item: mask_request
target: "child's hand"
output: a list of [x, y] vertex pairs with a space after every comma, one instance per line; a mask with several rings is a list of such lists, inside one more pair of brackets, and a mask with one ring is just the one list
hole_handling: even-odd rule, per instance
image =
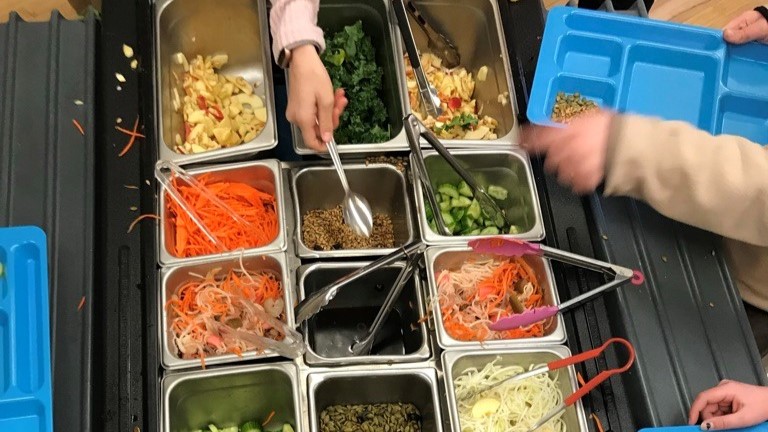
[[698, 395], [691, 408], [689, 416], [689, 424], [694, 425], [701, 416], [703, 421], [701, 430], [718, 430], [743, 428], [753, 426], [768, 421], [768, 387], [755, 386], [728, 380], [723, 380], [715, 387], [705, 391]]
[[298, 126], [301, 130], [304, 142], [311, 148], [318, 151], [325, 151], [327, 142], [332, 138], [333, 130], [338, 126], [340, 118], [347, 104], [347, 100], [342, 89], [334, 90], [329, 75], [313, 45], [303, 45], [293, 51], [290, 66], [288, 70], [290, 83], [286, 116], [289, 121]]
[[741, 44], [753, 41], [768, 43], [768, 18], [756, 10], [752, 10], [743, 13], [735, 19], [728, 23], [724, 29], [724, 38], [727, 42], [735, 44]]
[[544, 167], [549, 172], [557, 175], [558, 181], [565, 186], [571, 187], [575, 193], [586, 194], [595, 190], [603, 180], [611, 121], [613, 117], [612, 113], [605, 111], [600, 111], [594, 114], [586, 114], [582, 117], [574, 119], [567, 127], [561, 128], [534, 126], [529, 126], [523, 129], [522, 136], [522, 145], [528, 152], [546, 154]]

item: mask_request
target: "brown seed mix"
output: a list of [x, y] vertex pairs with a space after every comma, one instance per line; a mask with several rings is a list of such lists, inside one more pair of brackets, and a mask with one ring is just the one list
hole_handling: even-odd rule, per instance
[[417, 407], [409, 403], [381, 403], [382, 404], [337, 405], [331, 406], [323, 410], [320, 415], [320, 432], [370, 432], [389, 431], [396, 432], [421, 432], [421, 416]]
[[580, 95], [579, 93], [567, 94], [563, 92], [559, 92], [556, 97], [556, 98], [551, 117], [553, 121], [561, 123], [568, 123], [574, 118], [589, 112], [593, 110], [598, 109], [598, 105], [594, 102]]
[[341, 205], [332, 209], [308, 211], [302, 218], [302, 238], [305, 245], [309, 248], [315, 250], [327, 251], [345, 249], [363, 249], [394, 248], [394, 228], [390, 216], [383, 214], [374, 214], [373, 219], [373, 228], [371, 236], [367, 238], [357, 235], [343, 221]]
[[404, 157], [382, 156], [371, 156], [366, 158], [365, 162], [366, 166], [373, 164], [386, 164], [393, 165], [397, 170], [404, 173], [409, 161]]

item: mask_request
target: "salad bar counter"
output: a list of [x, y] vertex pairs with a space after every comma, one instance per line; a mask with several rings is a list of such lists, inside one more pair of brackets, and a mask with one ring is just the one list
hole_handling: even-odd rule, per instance
[[[83, 140], [86, 146], [66, 157], [86, 166], [80, 177], [69, 174], [51, 178], [56, 189], [83, 190], [81, 199], [55, 200], [46, 188], [28, 195], [49, 205], [36, 211], [24, 205], [23, 172], [40, 167], [29, 156], [1, 166], [0, 196], [16, 196], [0, 219], [9, 224], [40, 224], [49, 236], [54, 424], [57, 430], [102, 431], [531, 431], [633, 431], [645, 427], [684, 423], [693, 396], [725, 377], [751, 383], [766, 383], [741, 302], [713, 236], [668, 220], [642, 204], [628, 199], [574, 196], [544, 172], [542, 161], [519, 149], [518, 133], [528, 107], [546, 16], [540, 2], [503, 0], [321, 1], [319, 20], [329, 49], [321, 56], [335, 86], [345, 88], [350, 102], [336, 135], [350, 189], [366, 197], [372, 214], [372, 236], [363, 238], [342, 222], [344, 192], [330, 161], [310, 148], [285, 118], [287, 79], [271, 58], [267, 3], [261, 0], [104, 0], [102, 13], [73, 23], [55, 18], [54, 29], [73, 28], [97, 50], [96, 64], [66, 62], [51, 52], [48, 67], [68, 72], [78, 84], [60, 92], [60, 106], [76, 107], [73, 133], [67, 109], [51, 109], [47, 117], [67, 126], [66, 144]], [[0, 93], [2, 119], [21, 117], [29, 107], [18, 98], [28, 87], [17, 45], [27, 37], [28, 24], [15, 17], [0, 27], [0, 50], [14, 47]], [[549, 317], [529, 325], [501, 328], [502, 319], [547, 311]], [[616, 289], [559, 312], [557, 306], [606, 284]], [[47, 216], [52, 207], [87, 209], [77, 223]], [[1, 151], [30, 125], [11, 123], [0, 136]], [[509, 254], [479, 249], [482, 242], [503, 242], [525, 251]], [[57, 264], [76, 244], [86, 268]], [[405, 6], [416, 47], [409, 45], [396, 9]], [[84, 231], [85, 246], [71, 239]], [[438, 103], [426, 107], [432, 90]], [[45, 97], [34, 106], [48, 110]]]

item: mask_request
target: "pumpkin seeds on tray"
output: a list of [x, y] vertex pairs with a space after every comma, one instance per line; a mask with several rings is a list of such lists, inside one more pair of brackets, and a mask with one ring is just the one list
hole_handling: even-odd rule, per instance
[[376, 432], [380, 431], [421, 432], [421, 415], [415, 405], [408, 403], [382, 403], [380, 404], [334, 405], [322, 410], [320, 417], [320, 432]]
[[551, 117], [553, 121], [561, 123], [567, 123], [574, 118], [596, 109], [598, 109], [598, 105], [594, 102], [580, 95], [579, 93], [567, 94], [563, 92], [559, 92], [556, 97], [556, 98]]

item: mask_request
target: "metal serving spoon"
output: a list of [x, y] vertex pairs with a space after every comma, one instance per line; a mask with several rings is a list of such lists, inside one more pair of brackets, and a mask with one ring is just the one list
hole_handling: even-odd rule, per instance
[[363, 196], [350, 190], [347, 180], [336, 145], [335, 140], [332, 138], [327, 144], [328, 150], [339, 177], [345, 193], [345, 196], [342, 202], [342, 210], [344, 222], [357, 234], [366, 237], [370, 237], [373, 227], [373, 215], [369, 204]]

